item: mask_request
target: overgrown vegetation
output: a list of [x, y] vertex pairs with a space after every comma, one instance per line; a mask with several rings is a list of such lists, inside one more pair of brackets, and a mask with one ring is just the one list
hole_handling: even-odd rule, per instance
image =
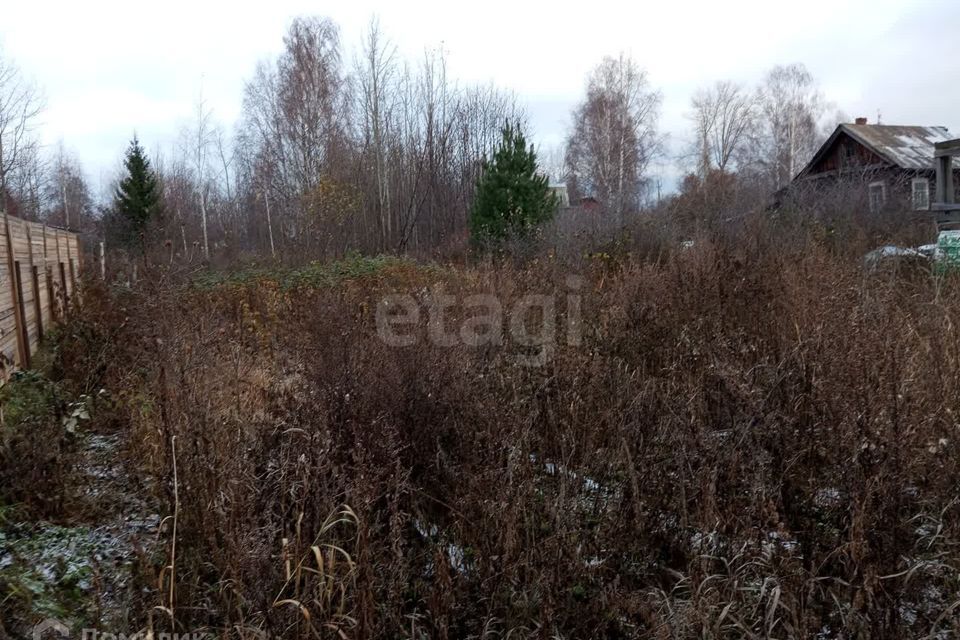
[[301, 288], [336, 286], [346, 281], [383, 278], [402, 279], [404, 273], [426, 273], [433, 272], [439, 275], [443, 270], [439, 267], [418, 264], [410, 260], [393, 256], [380, 256], [368, 257], [353, 253], [342, 260], [324, 263], [312, 262], [300, 267], [252, 266], [220, 270], [206, 270], [196, 275], [192, 281], [199, 289], [209, 289], [226, 285], [233, 286], [262, 286], [266, 284], [275, 285], [286, 291]]
[[[930, 243], [931, 224], [913, 224], [898, 207], [931, 205], [921, 156], [942, 133], [895, 137], [909, 146], [909, 164], [872, 145], [834, 147], [843, 157], [817, 153], [818, 178], [803, 169], [831, 130], [854, 139], [804, 64], [774, 65], [754, 87], [723, 80], [699, 88], [691, 99], [689, 143], [679, 155], [659, 123], [665, 95], [628, 55], [605, 56], [589, 73], [561, 145], [538, 156], [526, 141], [535, 129], [519, 95], [455, 78], [444, 44], [408, 61], [373, 19], [358, 47], [348, 46], [332, 18], [303, 16], [291, 20], [275, 56], [251, 68], [231, 136], [200, 94], [176, 144], [152, 140], [153, 164], [135, 137], [109, 202], [96, 202], [80, 164], [61, 144], [53, 155], [40, 142], [41, 91], [0, 55], [0, 209], [87, 235], [83, 289], [55, 290], [49, 270], [64, 260], [59, 239], [50, 258], [45, 235], [8, 236], [9, 347], [36, 369], [18, 373], [0, 388], [0, 637], [28, 637], [34, 624], [48, 617], [120, 637], [313, 638], [946, 638], [960, 635], [960, 339], [960, 279], [951, 260], [930, 269], [927, 253], [884, 245]], [[36, 355], [24, 317], [42, 315], [45, 303], [58, 309]], [[60, 285], [79, 268], [69, 242]], [[666, 163], [688, 172], [672, 194]]]
[[36, 371], [14, 373], [11, 380], [0, 388], [0, 456], [0, 505], [16, 505], [37, 515], [55, 514], [62, 510], [65, 490], [68, 480], [74, 435], [64, 419], [66, 402], [58, 386]]
[[106, 325], [118, 320], [110, 313], [76, 314], [66, 326], [48, 333], [43, 350], [33, 355], [35, 369], [16, 373], [0, 388], [0, 607], [0, 637], [27, 637], [33, 624], [52, 617], [72, 626], [102, 628], [123, 624], [127, 610], [138, 596], [139, 557], [145, 557], [143, 534], [153, 535], [157, 526], [150, 513], [149, 496], [124, 469], [111, 398], [101, 386], [105, 361], [116, 353], [108, 341], [115, 332]]
[[[392, 259], [358, 259], [345, 265], [311, 265], [289, 280], [261, 271], [191, 286], [170, 274], [151, 273], [134, 288], [90, 284], [70, 335], [111, 350], [102, 381], [115, 397], [111, 420], [124, 426], [128, 467], [160, 506], [159, 548], [138, 563], [137, 581], [150, 588], [129, 610], [131, 629], [207, 629], [223, 637], [520, 637], [947, 637], [958, 632], [960, 593], [957, 413], [960, 409], [960, 343], [951, 328], [960, 318], [957, 278], [897, 270], [864, 273], [858, 247], [865, 229], [841, 241], [814, 219], [796, 225], [786, 213], [775, 219], [766, 216], [618, 240], [569, 262], [547, 251], [519, 265], [502, 262], [440, 269]], [[375, 311], [387, 293], [408, 292], [426, 309], [440, 290], [458, 300], [443, 318], [450, 331], [473, 314], [463, 301], [471, 294], [492, 293], [509, 310], [527, 293], [554, 296], [558, 330], [544, 366], [525, 366], [531, 345], [507, 337], [501, 344], [439, 346], [430, 336], [429, 313], [407, 328], [416, 344], [390, 347], [378, 336]], [[581, 340], [568, 342], [566, 330], [579, 317]], [[570, 287], [569, 275], [582, 275], [582, 286]]]

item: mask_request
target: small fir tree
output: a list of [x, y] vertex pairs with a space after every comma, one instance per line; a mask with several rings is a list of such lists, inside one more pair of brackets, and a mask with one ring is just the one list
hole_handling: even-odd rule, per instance
[[476, 244], [486, 244], [499, 241], [511, 236], [523, 236], [537, 226], [551, 219], [557, 205], [556, 199], [550, 190], [547, 177], [538, 173], [536, 153], [532, 144], [528, 147], [520, 126], [507, 123], [502, 130], [502, 139], [491, 162], [484, 162], [482, 173], [478, 181], [475, 200], [470, 219], [471, 240]]
[[143, 250], [145, 245], [145, 235], [149, 222], [159, 214], [160, 204], [160, 191], [157, 179], [151, 168], [150, 163], [137, 138], [133, 138], [127, 151], [125, 161], [126, 174], [120, 183], [115, 193], [113, 206], [116, 224], [121, 227], [116, 235], [131, 247], [137, 247]]

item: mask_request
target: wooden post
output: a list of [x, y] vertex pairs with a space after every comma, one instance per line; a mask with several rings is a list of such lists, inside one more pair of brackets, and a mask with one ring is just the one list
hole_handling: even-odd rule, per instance
[[936, 170], [936, 198], [931, 207], [936, 213], [936, 220], [939, 228], [942, 229], [947, 226], [955, 226], [960, 223], [960, 206], [956, 202], [953, 161], [954, 157], [960, 157], [960, 138], [935, 144], [934, 155]]
[[32, 277], [32, 284], [34, 293], [35, 311], [37, 327], [37, 336], [38, 342], [42, 340], [44, 335], [44, 322], [42, 312], [42, 304], [40, 298], [39, 276], [38, 267], [35, 265], [31, 267]]
[[953, 177], [952, 166], [952, 157], [948, 156], [941, 156], [936, 158], [937, 168], [936, 201], [943, 204], [953, 203], [954, 199]]
[[31, 230], [33, 225], [28, 223], [26, 225], [26, 231], [28, 248], [29, 270], [31, 277], [31, 285], [33, 294], [34, 306], [34, 316], [36, 324], [38, 342], [42, 339], [43, 333], [43, 327], [42, 308], [40, 296], [38, 272], [34, 262], [33, 247], [33, 242]]
[[76, 292], [76, 279], [75, 268], [70, 245], [71, 243], [69, 233], [65, 239], [67, 250], [67, 256], [68, 268], [70, 279], [71, 298], [75, 298]]
[[100, 271], [101, 279], [104, 280], [106, 279], [105, 254], [105, 241], [100, 241], [99, 245], [100, 267]]
[[943, 204], [955, 204], [955, 199], [953, 161], [953, 157], [960, 157], [960, 138], [935, 144], [934, 154], [937, 172], [936, 201]]
[[58, 263], [62, 294], [63, 306], [63, 317], [66, 318], [69, 313], [69, 296], [67, 292], [67, 281], [64, 264], [62, 261]]
[[67, 282], [64, 265], [61, 255], [60, 242], [60, 235], [58, 230], [54, 228], [54, 238], [56, 250], [56, 268], [58, 269], [60, 284], [60, 295], [62, 318], [67, 318], [69, 297], [68, 296]]
[[18, 281], [20, 277], [18, 265], [15, 259], [12, 241], [10, 232], [9, 215], [4, 214], [4, 230], [6, 239], [8, 270], [10, 278], [11, 299], [13, 307], [17, 339], [19, 364], [27, 367], [29, 362], [28, 345], [24, 342], [25, 328], [25, 319], [23, 315], [20, 294], [18, 290]]
[[48, 320], [51, 325], [57, 320], [56, 299], [54, 284], [53, 272], [50, 265], [48, 239], [49, 232], [47, 227], [44, 223], [43, 228], [43, 238], [44, 266], [45, 280], [47, 291], [47, 296]]
[[84, 265], [83, 264], [84, 257], [82, 247], [80, 240], [79, 234], [73, 234], [74, 241], [75, 245], [76, 257], [76, 268], [78, 276], [83, 272]]
[[31, 361], [31, 353], [29, 335], [29, 328], [26, 322], [23, 291], [24, 291], [22, 272], [22, 267], [19, 260], [14, 261], [16, 274], [15, 281], [15, 287], [17, 291], [18, 301], [17, 300], [19, 314], [23, 321], [18, 328], [18, 336], [22, 342], [23, 354], [22, 352], [23, 359], [20, 365], [29, 370]]

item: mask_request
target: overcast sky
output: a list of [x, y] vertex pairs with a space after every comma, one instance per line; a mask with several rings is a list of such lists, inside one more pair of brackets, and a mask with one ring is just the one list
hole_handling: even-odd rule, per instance
[[[514, 90], [530, 112], [536, 141], [547, 146], [561, 141], [568, 126], [570, 111], [582, 95], [585, 75], [604, 55], [629, 54], [648, 70], [651, 82], [665, 95], [660, 129], [669, 135], [674, 153], [682, 147], [689, 125], [685, 117], [693, 90], [721, 78], [755, 84], [774, 63], [804, 62], [837, 110], [891, 124], [944, 125], [960, 137], [960, 53], [956, 48], [960, 11], [959, 0], [809, 0], [787, 3], [762, 0], [541, 2], [488, 0], [471, 4], [446, 1], [340, 1], [274, 0], [248, 3], [222, 0], [167, 0], [161, 3], [102, 0], [71, 2], [5, 0], [0, 17], [0, 47], [45, 91], [47, 108], [42, 119], [42, 139], [50, 145], [61, 141], [81, 159], [96, 191], [116, 172], [121, 155], [135, 130], [149, 151], [170, 150], [188, 118], [201, 88], [216, 117], [230, 130], [239, 114], [243, 86], [258, 60], [278, 55], [284, 31], [293, 17], [312, 14], [329, 16], [339, 24], [346, 53], [356, 50], [371, 16], [378, 15], [384, 31], [407, 58], [419, 61], [425, 48], [442, 45], [449, 55], [449, 72], [462, 83], [490, 82]], [[677, 172], [669, 158], [662, 169], [668, 183]]]

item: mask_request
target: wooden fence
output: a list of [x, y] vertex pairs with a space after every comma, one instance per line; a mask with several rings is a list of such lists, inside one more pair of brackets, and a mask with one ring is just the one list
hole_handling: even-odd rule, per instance
[[65, 230], [2, 214], [2, 237], [0, 241], [0, 380], [4, 380], [14, 368], [28, 368], [45, 331], [62, 319], [69, 309], [69, 303], [76, 289], [81, 261], [79, 240], [76, 234]]

